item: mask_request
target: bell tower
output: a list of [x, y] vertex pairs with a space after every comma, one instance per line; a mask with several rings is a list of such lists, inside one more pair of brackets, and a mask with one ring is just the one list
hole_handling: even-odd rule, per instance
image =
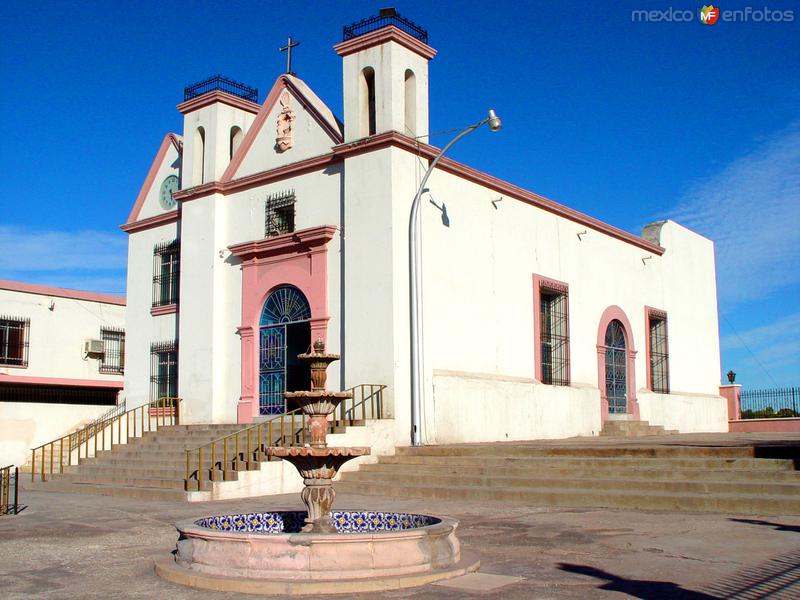
[[344, 141], [349, 142], [377, 134], [394, 131], [410, 137], [426, 136], [428, 132], [428, 63], [437, 52], [427, 44], [428, 36], [427, 31], [397, 13], [394, 8], [381, 9], [379, 15], [367, 18], [344, 28], [344, 40], [333, 48], [343, 59], [344, 126]]

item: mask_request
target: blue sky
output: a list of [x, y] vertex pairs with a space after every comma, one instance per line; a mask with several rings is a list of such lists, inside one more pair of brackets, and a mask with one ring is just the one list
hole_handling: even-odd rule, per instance
[[[631, 10], [666, 8], [697, 11], [703, 2], [648, 3], [396, 2], [398, 11], [430, 30], [430, 43], [440, 52], [430, 66], [431, 132], [475, 123], [490, 105], [504, 118], [503, 138], [493, 138], [490, 153], [477, 137], [460, 143], [452, 157], [635, 233], [652, 220], [671, 217], [716, 241], [723, 373], [732, 368], [747, 388], [800, 383], [800, 3], [769, 2], [770, 10], [794, 10], [794, 23], [634, 23]], [[124, 222], [164, 132], [182, 130], [181, 116], [175, 109], [185, 86], [219, 72], [259, 88], [262, 99], [286, 64], [278, 49], [290, 34], [302, 43], [295, 51], [294, 69], [341, 116], [341, 67], [332, 45], [341, 40], [341, 26], [376, 13], [380, 3], [349, 0], [260, 2], [250, 1], [27, 2], [12, 0], [0, 6], [0, 159], [7, 184], [0, 217], [0, 277], [107, 292], [125, 292], [126, 237], [117, 227]], [[744, 9], [746, 2], [722, 5], [723, 10]], [[444, 136], [430, 140], [440, 146], [449, 139]]]

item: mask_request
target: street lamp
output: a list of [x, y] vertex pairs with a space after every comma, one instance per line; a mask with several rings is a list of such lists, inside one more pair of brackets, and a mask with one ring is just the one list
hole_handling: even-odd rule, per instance
[[422, 402], [423, 398], [422, 381], [422, 325], [419, 315], [419, 258], [417, 250], [418, 242], [418, 219], [420, 200], [425, 190], [426, 182], [441, 158], [454, 144], [467, 135], [485, 124], [494, 132], [501, 129], [501, 121], [493, 109], [489, 109], [487, 117], [474, 125], [468, 127], [448, 143], [431, 162], [422, 179], [411, 206], [409, 224], [409, 280], [410, 302], [410, 360], [411, 424], [411, 442], [415, 447], [422, 444]]

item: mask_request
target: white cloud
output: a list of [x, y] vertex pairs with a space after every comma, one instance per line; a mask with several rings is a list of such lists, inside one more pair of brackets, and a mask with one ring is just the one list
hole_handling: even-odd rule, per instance
[[74, 289], [111, 293], [125, 293], [126, 282], [127, 240], [125, 235], [92, 230], [72, 231], [59, 231], [0, 225], [0, 279], [8, 279]]
[[716, 243], [717, 273], [720, 303], [729, 306], [764, 295], [800, 282], [800, 162], [800, 122], [796, 122], [768, 140], [751, 153], [736, 160], [716, 175], [696, 183], [682, 198], [670, 218], [712, 239]]

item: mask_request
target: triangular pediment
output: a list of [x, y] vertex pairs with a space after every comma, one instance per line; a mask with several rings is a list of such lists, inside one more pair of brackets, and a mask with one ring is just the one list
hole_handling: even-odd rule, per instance
[[126, 222], [127, 224], [168, 213], [177, 211], [177, 203], [169, 202], [164, 206], [160, 200], [160, 194], [162, 185], [168, 178], [177, 177], [178, 189], [180, 189], [181, 169], [182, 138], [179, 134], [169, 133], [163, 139], [149, 170]]
[[276, 81], [228, 167], [222, 177], [221, 182], [230, 181], [324, 154], [330, 151], [331, 147], [342, 142], [342, 126], [331, 111], [303, 81], [291, 75], [281, 75]]

